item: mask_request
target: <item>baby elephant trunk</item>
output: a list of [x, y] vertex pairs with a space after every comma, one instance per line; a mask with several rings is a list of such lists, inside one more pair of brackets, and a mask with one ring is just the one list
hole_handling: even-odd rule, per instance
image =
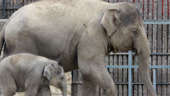
[[67, 96], [67, 85], [66, 78], [65, 77], [61, 77], [63, 78], [57, 82], [59, 83], [56, 85], [55, 86], [55, 87], [60, 89], [62, 93], [63, 96]]

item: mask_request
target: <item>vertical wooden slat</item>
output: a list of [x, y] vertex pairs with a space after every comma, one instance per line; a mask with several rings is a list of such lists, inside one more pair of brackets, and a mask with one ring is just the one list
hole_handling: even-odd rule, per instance
[[[120, 78], [118, 77], [120, 76], [119, 73], [120, 73], [119, 70], [121, 69], [118, 68], [116, 72], [117, 76], [117, 78], [116, 82], [120, 82], [119, 81]], [[119, 65], [119, 56], [115, 56], [117, 57], [117, 59], [116, 62], [117, 60], [116, 65]], [[118, 96], [120, 95], [119, 87], [120, 85], [117, 86], [118, 90]]]
[[[133, 71], [133, 82], [135, 83], [139, 83], [138, 78], [138, 71], [135, 69], [133, 69], [132, 73]], [[138, 96], [138, 87], [139, 85], [133, 85], [133, 96]], [[133, 58], [133, 62], [134, 64], [132, 65], [137, 65], [138, 61], [137, 63], [137, 57], [135, 55]], [[141, 86], [142, 85], [140, 85], [140, 86]]]
[[[152, 34], [153, 32], [152, 37], [152, 43], [151, 43], [153, 47], [152, 48], [151, 52], [156, 52], [157, 46], [157, 36], [156, 32], [157, 34], [157, 29], [158, 25], [153, 25]], [[157, 14], [158, 10], [157, 12], [158, 7], [157, 9], [158, 5], [157, 7], [158, 3], [157, 0], [153, 0], [152, 3], [153, 3], [153, 7], [151, 8], [155, 8], [153, 10], [153, 20], [157, 20]], [[157, 57], [155, 56], [154, 55], [152, 61], [154, 66], [155, 64], [156, 66], [156, 61]]]
[[[167, 28], [166, 30], [167, 26], [168, 25], [163, 25], [163, 31], [162, 35], [163, 33], [162, 37], [163, 41], [162, 39], [163, 49], [162, 53], [163, 51], [163, 53], [167, 53], [167, 48], [168, 50], [167, 45]], [[164, 0], [162, 3], [162, 5], [165, 5], [161, 8], [163, 8], [162, 12], [163, 11], [162, 17], [164, 17], [161, 19], [166, 20], [167, 18], [167, 14], [166, 9], [167, 11], [167, 6], [164, 6], [167, 4], [167, 0]], [[162, 69], [162, 82], [167, 82], [167, 75], [166, 72], [167, 74], [167, 69]], [[162, 85], [162, 96], [166, 96], [167, 91], [166, 88], [167, 90], [166, 85]], [[168, 65], [167, 62], [167, 58], [168, 57], [164, 56], [162, 58], [162, 65]]]
[[[122, 82], [122, 69], [119, 69], [119, 78], [118, 76], [119, 80], [118, 82]], [[119, 94], [120, 92], [119, 96], [122, 96], [122, 85], [119, 85]], [[122, 65], [122, 56], [119, 56], [119, 65]]]
[[[124, 69], [123, 76], [123, 82], [126, 83], [128, 82], [128, 70], [126, 69]], [[123, 96], [127, 96], [128, 95], [127, 86], [128, 85], [124, 85], [123, 88]], [[127, 65], [128, 63], [127, 57], [128, 58], [127, 56], [123, 56], [123, 62], [124, 60], [123, 65]]]
[[[162, 25], [158, 25], [157, 30], [157, 52], [161, 52], [161, 46], [162, 48], [161, 43], [161, 30], [162, 32], [161, 28], [162, 30]], [[159, 0], [158, 3], [157, 7], [158, 6], [157, 8], [158, 14], [157, 13], [158, 20], [161, 20], [162, 16], [161, 12], [162, 14], [161, 9], [161, 2], [162, 4], [161, 0]], [[157, 69], [157, 82], [161, 82], [161, 69]], [[157, 65], [161, 64], [161, 57], [159, 56], [157, 56]], [[160, 96], [161, 94], [161, 86], [158, 85], [157, 87], [157, 91]]]
[[[151, 39], [150, 44], [151, 48], [151, 52], [153, 52], [154, 48], [155, 47], [153, 43], [154, 43], [154, 38], [153, 40], [154, 36], [154, 25], [152, 23], [150, 33], [150, 41]], [[151, 8], [152, 14], [150, 18], [153, 20], [154, 20], [155, 10], [155, 0], [152, 0], [152, 4], [151, 2], [152, 6], [152, 10]], [[151, 56], [151, 65], [155, 65], [153, 60], [155, 59], [153, 58], [155, 57]], [[153, 70], [151, 70], [151, 74], [150, 74], [153, 78], [152, 72], [153, 74]], [[153, 80], [153, 79], [152, 78], [152, 80]]]
[[[170, 25], [167, 26], [168, 36], [168, 54], [170, 51]], [[170, 81], [170, 69], [168, 69], [168, 72], [167, 77], [169, 83]], [[167, 88], [168, 92], [167, 90], [167, 96], [169, 96], [170, 94], [170, 90], [169, 92], [170, 88], [170, 86], [169, 84]], [[170, 66], [170, 56], [168, 56], [168, 63]], [[170, 15], [168, 15], [168, 19], [170, 19]], [[170, 0], [168, 0], [168, 1], [169, 1]], [[169, 6], [169, 3], [168, 4]], [[168, 12], [168, 14], [169, 14], [169, 13]]]
[[162, 0], [162, 16], [164, 16], [164, 0]]
[[[167, 25], [167, 30], [168, 34], [167, 32], [168, 37], [167, 35], [168, 39], [167, 37], [168, 41], [167, 44], [168, 42], [168, 54], [170, 51], [170, 25]], [[169, 0], [167, 0], [167, 4], [168, 8], [167, 13], [168, 14], [167, 18], [169, 21], [170, 17], [170, 12], [168, 11], [170, 11], [169, 7], [170, 9], [170, 4]], [[167, 76], [167, 81], [170, 82], [170, 69], [168, 69]], [[167, 94], [165, 95], [169, 96], [170, 94], [170, 90], [169, 92], [170, 88], [170, 85], [168, 85], [167, 88]], [[170, 64], [170, 56], [168, 56], [168, 61], [167, 62], [169, 66]]]
[[9, 9], [8, 11], [9, 7], [9, 0], [6, 0], [6, 16], [9, 17]]
[[168, 0], [167, 1], [167, 8], [168, 6], [167, 10], [168, 18], [170, 15], [170, 1]]

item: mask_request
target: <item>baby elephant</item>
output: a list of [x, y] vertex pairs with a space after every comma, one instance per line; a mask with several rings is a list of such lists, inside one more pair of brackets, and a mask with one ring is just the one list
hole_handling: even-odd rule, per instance
[[19, 53], [21, 54], [12, 55], [5, 58], [0, 62], [0, 96], [12, 96], [16, 93], [14, 92], [21, 92], [25, 91], [25, 96], [51, 96], [49, 85], [53, 85], [54, 86], [60, 88], [63, 93], [63, 96], [66, 96], [67, 92], [66, 83], [64, 75], [64, 71], [62, 67], [59, 64], [58, 66], [58, 62], [48, 59], [44, 57], [34, 55], [26, 53]]

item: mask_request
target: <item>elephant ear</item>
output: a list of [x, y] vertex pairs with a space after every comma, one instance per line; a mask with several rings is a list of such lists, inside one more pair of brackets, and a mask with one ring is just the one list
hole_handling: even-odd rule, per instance
[[107, 35], [110, 36], [113, 34], [114, 34], [114, 31], [115, 33], [117, 29], [116, 25], [117, 27], [120, 23], [120, 19], [118, 18], [118, 14], [121, 12], [117, 9], [107, 9], [104, 13], [103, 18], [102, 16], [101, 23], [103, 27], [104, 27], [107, 32]]
[[46, 65], [43, 71], [44, 71], [43, 74], [43, 76], [49, 80], [51, 80], [52, 76], [52, 74], [50, 70], [51, 70], [50, 66], [48, 65]]
[[57, 74], [57, 75], [61, 75], [65, 72], [64, 71], [63, 67], [59, 66], [58, 65]]

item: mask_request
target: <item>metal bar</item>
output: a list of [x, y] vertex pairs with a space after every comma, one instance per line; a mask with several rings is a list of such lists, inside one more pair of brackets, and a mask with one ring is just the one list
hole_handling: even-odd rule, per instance
[[142, 13], [144, 16], [144, 6], [145, 8], [144, 4], [144, 0], [143, 0], [142, 5]]
[[170, 20], [144, 20], [144, 24], [170, 24]]
[[0, 10], [5, 10], [6, 11], [11, 10], [15, 10], [15, 11], [19, 9], [20, 8], [14, 8], [10, 7], [12, 8], [7, 8], [3, 9], [5, 8], [0, 8]]
[[[106, 68], [118, 68], [122, 69], [129, 68], [129, 65], [106, 65]], [[163, 69], [167, 68], [166, 69], [169, 68], [170, 68], [170, 65], [151, 65], [150, 68], [153, 69], [160, 69], [165, 68]], [[130, 67], [135, 69], [138, 68], [138, 65], [131, 65]]]
[[128, 55], [129, 53], [128, 58], [128, 66], [129, 64], [128, 71], [128, 96], [132, 96], [132, 51], [128, 51]]
[[128, 55], [128, 53], [112, 53], [112, 51], [109, 55], [111, 56], [116, 55]]
[[164, 0], [162, 0], [162, 16], [164, 16]]
[[156, 80], [157, 82], [156, 77], [156, 69], [153, 69], [153, 85], [156, 91]]
[[170, 53], [159, 53], [155, 52], [157, 53], [153, 52], [155, 53], [151, 53], [151, 57], [152, 55], [163, 56], [170, 56]]
[[[128, 85], [128, 82], [115, 82], [116, 85]], [[156, 82], [156, 85], [170, 85], [170, 83], [166, 82], [164, 83], [163, 81], [162, 83]], [[132, 85], [144, 85], [144, 83], [136, 82], [138, 83], [132, 83]]]
[[80, 77], [79, 74], [80, 74], [78, 70], [73, 70], [72, 73], [72, 78], [71, 91], [72, 91], [71, 96], [80, 96], [78, 95], [79, 93], [79, 86], [83, 83], [79, 81]]
[[160, 69], [165, 68], [163, 69], [167, 68], [170, 68], [170, 65], [153, 65], [149, 67], [152, 69]]
[[[159, 56], [170, 56], [170, 53], [162, 53], [154, 52], [149, 55], [154, 56], [152, 55], [156, 56], [154, 55]], [[128, 55], [128, 53], [112, 53], [112, 52], [108, 55], [112, 56], [117, 55]], [[132, 52], [132, 55], [135, 55], [135, 52]]]
[[[122, 69], [129, 68], [129, 65], [106, 65], [106, 68], [118, 68]], [[130, 67], [132, 68], [138, 68], [138, 66], [137, 65], [133, 65], [133, 66]]]
[[152, 0], [152, 19], [154, 16], [154, 0]]
[[167, 4], [168, 8], [167, 7], [168, 11], [167, 9], [168, 18], [170, 15], [170, 7], [169, 2], [170, 4], [169, 0], [167, 0]]
[[6, 2], [5, 1], [7, 0], [3, 0], [2, 3], [2, 17], [5, 18], [6, 16], [6, 9], [5, 11], [6, 7]]

